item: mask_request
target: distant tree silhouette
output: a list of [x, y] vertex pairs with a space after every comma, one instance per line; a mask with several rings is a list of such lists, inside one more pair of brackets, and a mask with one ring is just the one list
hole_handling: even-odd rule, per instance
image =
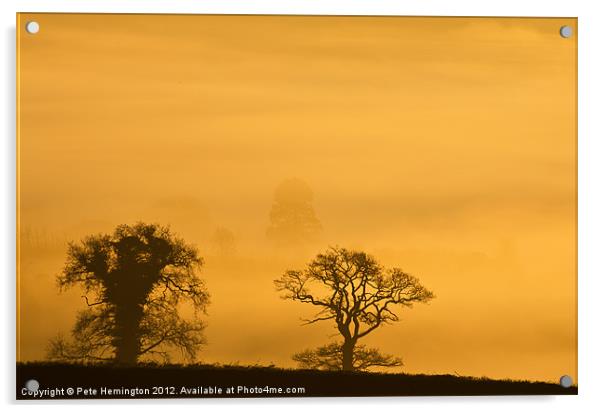
[[[85, 361], [111, 360], [121, 364], [135, 364], [140, 358], [169, 360], [170, 352], [177, 348], [187, 359], [194, 360], [200, 345], [204, 344], [203, 330], [205, 326], [198, 318], [199, 312], [204, 312], [209, 300], [209, 296], [203, 283], [195, 272], [203, 264], [196, 249], [173, 235], [168, 228], [153, 224], [138, 223], [132, 226], [119, 225], [111, 235], [89, 236], [80, 243], [70, 243], [67, 254], [67, 261], [62, 273], [58, 277], [58, 284], [62, 290], [79, 285], [83, 288], [88, 309], [80, 312], [72, 331], [73, 343], [60, 336], [50, 342], [48, 353], [49, 359]], [[188, 302], [194, 309], [194, 316], [189, 319], [182, 318], [177, 310], [180, 304]]]
[[[326, 253], [320, 254], [302, 271], [288, 271], [279, 279], [275, 280], [276, 289], [284, 293], [283, 298], [310, 304], [320, 308], [313, 318], [306, 320], [306, 324], [322, 321], [333, 320], [343, 341], [340, 345], [340, 351], [333, 345], [323, 347], [310, 354], [306, 352], [296, 356], [297, 360], [306, 365], [320, 366], [314, 358], [321, 358], [324, 365], [332, 365], [332, 359], [341, 356], [340, 365], [343, 370], [354, 370], [360, 366], [361, 360], [354, 360], [354, 356], [371, 351], [362, 347], [356, 348], [359, 340], [385, 324], [400, 320], [394, 311], [394, 306], [411, 307], [414, 303], [427, 302], [434, 297], [433, 293], [421, 285], [418, 279], [397, 268], [385, 269], [372, 257], [364, 252], [354, 251], [336, 247], [329, 249]], [[383, 357], [392, 363], [396, 359], [372, 353], [373, 360]]]
[[270, 224], [267, 231], [268, 238], [278, 245], [286, 246], [289, 245], [296, 245], [315, 240], [320, 233], [322, 228], [313, 207], [313, 194], [309, 186], [301, 180], [297, 179], [290, 179], [282, 182], [277, 188], [274, 195], [274, 200], [270, 214]]
[[[293, 355], [293, 360], [297, 362], [300, 368], [324, 370], [343, 370], [343, 347], [341, 343], [336, 342], [318, 348], [314, 350], [306, 350], [300, 353]], [[361, 371], [367, 370], [371, 367], [396, 367], [403, 366], [402, 359], [389, 355], [382, 355], [377, 348], [367, 348], [363, 345], [357, 344], [353, 350], [352, 365], [352, 370]]]
[[233, 256], [236, 252], [236, 238], [233, 232], [225, 227], [220, 227], [216, 229], [211, 238], [211, 242], [217, 254], [221, 256]]

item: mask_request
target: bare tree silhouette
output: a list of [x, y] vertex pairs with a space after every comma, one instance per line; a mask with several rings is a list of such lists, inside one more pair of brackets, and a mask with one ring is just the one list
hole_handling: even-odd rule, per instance
[[342, 370], [353, 370], [358, 367], [353, 358], [357, 352], [356, 347], [359, 340], [385, 324], [400, 321], [393, 308], [396, 305], [410, 308], [414, 303], [427, 302], [435, 297], [433, 293], [421, 285], [418, 279], [397, 268], [385, 269], [372, 257], [364, 252], [354, 251], [336, 247], [329, 249], [326, 253], [320, 254], [302, 271], [288, 271], [275, 281], [276, 289], [284, 293], [283, 298], [310, 304], [320, 308], [318, 312], [312, 319], [305, 320], [306, 325], [321, 321], [334, 320], [337, 330], [343, 339], [340, 352], [333, 352], [334, 348], [319, 349], [311, 357], [318, 357], [321, 353], [331, 358], [340, 353]]
[[[50, 341], [48, 352], [49, 359], [86, 361], [110, 360], [123, 364], [134, 364], [141, 358], [160, 358], [167, 361], [172, 351], [178, 348], [187, 359], [194, 360], [200, 346], [205, 343], [203, 335], [204, 324], [199, 318], [199, 312], [205, 312], [209, 297], [203, 282], [196, 274], [196, 270], [203, 264], [196, 249], [173, 235], [168, 228], [153, 224], [138, 223], [132, 226], [119, 225], [111, 235], [99, 235], [87, 237], [80, 243], [69, 243], [65, 268], [57, 278], [60, 289], [65, 289], [79, 285], [84, 289], [84, 300], [89, 308], [80, 312], [72, 331], [73, 343], [60, 336]], [[183, 303], [189, 303], [194, 309], [192, 318], [186, 319], [179, 314], [178, 307]]]
[[[307, 350], [293, 355], [293, 360], [297, 362], [300, 368], [324, 370], [343, 370], [343, 347], [341, 343], [335, 342], [318, 348], [314, 350]], [[357, 344], [353, 350], [352, 365], [352, 370], [361, 371], [367, 370], [371, 367], [398, 367], [403, 366], [402, 359], [393, 356], [381, 354], [377, 348], [367, 348], [363, 345]]]
[[283, 246], [295, 246], [316, 239], [320, 233], [322, 228], [313, 207], [313, 194], [310, 188], [304, 181], [297, 179], [290, 179], [282, 182], [277, 188], [274, 195], [274, 200], [270, 214], [270, 224], [267, 231], [268, 238], [278, 245]]

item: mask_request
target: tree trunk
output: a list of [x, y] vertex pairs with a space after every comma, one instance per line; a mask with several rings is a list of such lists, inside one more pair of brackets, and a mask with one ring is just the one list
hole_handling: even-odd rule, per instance
[[342, 363], [343, 371], [354, 371], [353, 364], [353, 355], [355, 343], [351, 342], [345, 341], [342, 346]]
[[132, 365], [137, 364], [141, 344], [139, 334], [140, 322], [143, 315], [143, 311], [142, 306], [121, 306], [115, 310], [115, 333], [114, 337], [115, 357], [117, 364]]

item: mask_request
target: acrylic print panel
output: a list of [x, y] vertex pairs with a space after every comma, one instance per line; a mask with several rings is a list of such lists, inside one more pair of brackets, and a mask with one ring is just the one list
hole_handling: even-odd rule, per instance
[[17, 398], [384, 396], [388, 395], [577, 394], [576, 149], [576, 88], [577, 20], [572, 18], [486, 18], [53, 14], [19, 14], [18, 22], [18, 312]]

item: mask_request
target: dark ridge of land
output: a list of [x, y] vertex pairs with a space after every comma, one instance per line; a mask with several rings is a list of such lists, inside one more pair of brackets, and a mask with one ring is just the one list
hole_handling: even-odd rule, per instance
[[[17, 363], [16, 394], [17, 399], [23, 399], [148, 398], [272, 397], [401, 396], [457, 396], [480, 395], [575, 395], [579, 392], [576, 386], [565, 388], [553, 383], [490, 379], [449, 375], [413, 375], [409, 374], [300, 370], [255, 366], [181, 365], [163, 365], [147, 364], [131, 367], [108, 365], [94, 365], [33, 362], [29, 363]], [[26, 382], [32, 378], [39, 382], [39, 391], [36, 395], [23, 390]]]

